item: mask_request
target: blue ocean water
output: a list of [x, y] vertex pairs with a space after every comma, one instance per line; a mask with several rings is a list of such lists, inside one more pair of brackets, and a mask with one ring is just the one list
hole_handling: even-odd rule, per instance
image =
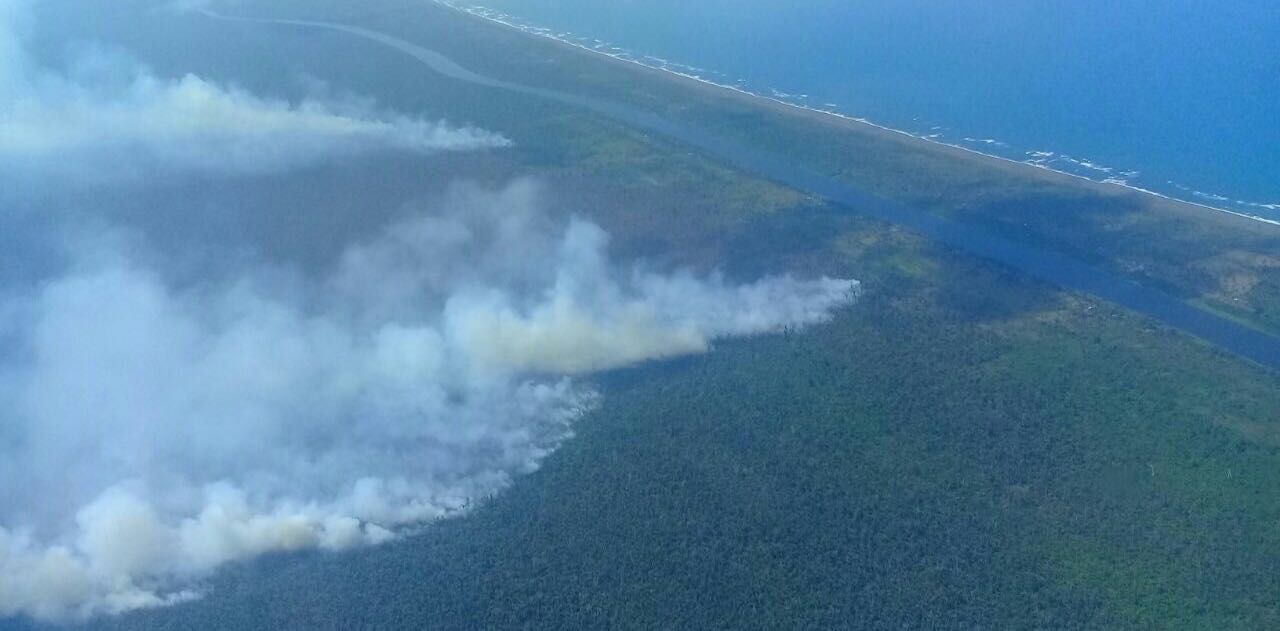
[[[1098, 180], [1112, 179], [1179, 198], [1280, 220], [1280, 1], [1259, 0], [851, 0], [483, 0], [483, 8], [506, 21], [544, 29], [562, 39], [820, 109], [827, 109], [942, 141], [1017, 160], [1030, 161]], [[479, 9], [481, 2], [454, 0], [454, 4]]]

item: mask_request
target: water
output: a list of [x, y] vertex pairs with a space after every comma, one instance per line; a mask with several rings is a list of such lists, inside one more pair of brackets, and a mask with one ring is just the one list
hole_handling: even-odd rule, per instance
[[489, 8], [515, 23], [543, 27], [560, 38], [818, 109], [829, 109], [937, 140], [1101, 180], [1113, 180], [1190, 201], [1280, 220], [1280, 4], [1274, 0], [1148, 0], [893, 0], [644, 0], [454, 0], [455, 5]]
[[[445, 77], [493, 89], [542, 98], [591, 111], [639, 128], [672, 138], [699, 149], [742, 170], [833, 201], [850, 210], [910, 229], [934, 240], [1018, 270], [1055, 285], [1087, 293], [1155, 318], [1237, 355], [1280, 371], [1280, 339], [1195, 307], [1159, 291], [1109, 273], [1072, 258], [990, 233], [979, 227], [950, 220], [865, 193], [849, 185], [807, 169], [784, 156], [746, 146], [697, 127], [614, 102], [494, 79], [471, 72], [440, 53], [376, 31], [332, 23], [290, 20], [243, 20], [339, 31], [399, 50]], [[240, 20], [205, 11], [211, 18]]]

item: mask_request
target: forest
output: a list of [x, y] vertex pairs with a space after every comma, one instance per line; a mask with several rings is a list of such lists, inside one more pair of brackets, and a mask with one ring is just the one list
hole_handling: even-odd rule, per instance
[[[619, 255], [750, 279], [776, 272], [861, 279], [860, 297], [826, 325], [719, 344], [706, 356], [651, 363], [598, 376], [603, 405], [578, 423], [574, 436], [533, 473], [459, 517], [443, 520], [388, 544], [346, 552], [285, 554], [228, 568], [202, 584], [199, 600], [70, 626], [101, 631], [497, 629], [1147, 629], [1262, 630], [1280, 627], [1280, 375], [1110, 304], [1045, 285], [844, 208], [735, 171], [677, 144], [571, 109], [520, 96], [496, 101], [479, 88], [448, 84], [368, 43], [333, 35], [262, 26], [210, 25], [193, 15], [169, 31], [219, 64], [235, 55], [274, 54], [288, 65], [416, 112], [466, 113], [466, 122], [502, 130], [516, 141], [511, 154], [474, 158], [466, 167], [477, 180], [529, 175], [550, 183], [556, 203], [609, 229]], [[421, 3], [378, 2], [380, 9], [342, 10], [343, 2], [274, 3], [280, 12], [350, 20], [431, 45], [488, 73], [627, 101], [772, 147], [872, 191], [1083, 258], [1231, 315], [1263, 330], [1280, 331], [1280, 235], [1157, 200], [1007, 167], [723, 95], [594, 58]], [[441, 174], [392, 175], [400, 185]], [[43, 628], [11, 619], [0, 630]]]

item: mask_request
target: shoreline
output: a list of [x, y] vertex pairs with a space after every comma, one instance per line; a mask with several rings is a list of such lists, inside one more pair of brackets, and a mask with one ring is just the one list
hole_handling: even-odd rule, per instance
[[629, 68], [655, 73], [667, 80], [682, 80], [702, 89], [716, 90], [719, 95], [750, 99], [752, 104], [765, 106], [791, 114], [807, 116], [825, 123], [857, 127], [857, 131], [892, 135], [897, 141], [916, 141], [936, 150], [960, 151], [970, 157], [998, 161], [1001, 165], [1034, 169], [1045, 175], [1070, 178], [1076, 183], [1084, 183], [1099, 190], [1140, 194], [1199, 211], [1207, 210], [1239, 219], [1280, 227], [1280, 220], [1178, 197], [1110, 178], [1100, 180], [1030, 161], [1024, 161], [988, 153], [972, 148], [880, 124], [865, 118], [788, 101], [778, 97], [755, 92], [733, 85], [721, 83], [689, 73], [645, 62], [630, 55], [600, 50], [558, 36], [549, 30], [516, 23], [446, 0], [426, 0], [431, 3], [476, 19], [590, 54], [613, 62], [627, 64]]

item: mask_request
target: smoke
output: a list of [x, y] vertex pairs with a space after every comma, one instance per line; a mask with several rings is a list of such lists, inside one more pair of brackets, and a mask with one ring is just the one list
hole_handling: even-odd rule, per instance
[[454, 514], [532, 470], [571, 433], [572, 422], [591, 408], [598, 395], [572, 375], [659, 358], [706, 351], [714, 339], [820, 322], [850, 297], [856, 283], [777, 277], [738, 287], [687, 273], [665, 274], [610, 263], [605, 232], [586, 220], [553, 221], [540, 207], [536, 184], [519, 180], [497, 191], [461, 186], [448, 198], [386, 228], [378, 238], [351, 246], [324, 276], [281, 279], [278, 270], [250, 271], [214, 284], [174, 288], [140, 256], [138, 242], [114, 234], [75, 240], [69, 270], [7, 308], [16, 313], [21, 350], [0, 368], [0, 525], [0, 614], [24, 613], [49, 618], [119, 611], [189, 598], [192, 581], [229, 562], [279, 550], [338, 549], [384, 541], [400, 528]]
[[[748, 285], [610, 260], [607, 233], [590, 221], [558, 218], [545, 210], [537, 183], [521, 179], [495, 189], [462, 185], [345, 248], [317, 270], [236, 258], [195, 275], [170, 273], [180, 265], [142, 233], [77, 219], [76, 224], [0, 212], [0, 221], [62, 245], [50, 270], [0, 277], [0, 614], [61, 620], [163, 605], [199, 596], [200, 581], [225, 564], [273, 552], [312, 549], [337, 550], [384, 542], [425, 523], [460, 513], [541, 465], [599, 399], [582, 375], [648, 360], [706, 352], [715, 340], [822, 322], [853, 296], [856, 281], [770, 277]], [[0, 4], [0, 173], [38, 174], [42, 186], [141, 186], [147, 178], [192, 172], [239, 177], [298, 168], [381, 148], [421, 152], [502, 145], [498, 134], [453, 128], [374, 110], [369, 104], [279, 103], [192, 77], [167, 83], [131, 66], [127, 81], [86, 81], [34, 67], [23, 55], [18, 24], [30, 24], [17, 2]]]
[[231, 86], [221, 86], [191, 74], [175, 80], [162, 79], [119, 54], [100, 51], [83, 52], [64, 73], [35, 65], [22, 47], [30, 12], [26, 1], [0, 0], [0, 173], [13, 182], [27, 182], [52, 177], [104, 184], [166, 171], [254, 174], [285, 171], [329, 160], [387, 149], [423, 153], [507, 146], [509, 141], [493, 133], [384, 112], [362, 99], [309, 98], [296, 103], [262, 98]]

